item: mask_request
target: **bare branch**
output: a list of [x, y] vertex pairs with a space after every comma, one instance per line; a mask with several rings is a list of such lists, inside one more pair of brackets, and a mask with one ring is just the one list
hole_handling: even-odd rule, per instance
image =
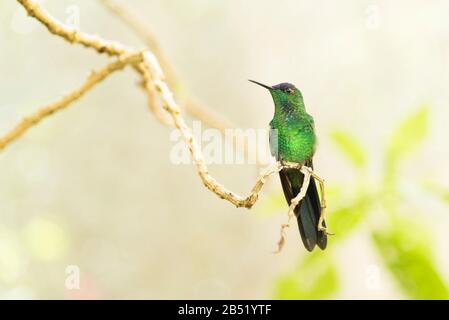
[[155, 35], [151, 32], [147, 23], [139, 15], [128, 8], [113, 0], [99, 0], [104, 6], [118, 17], [139, 36], [158, 59], [160, 64], [165, 71], [168, 83], [172, 89], [176, 92], [180, 84], [176, 77], [173, 69], [163, 54]]
[[95, 49], [99, 53], [105, 53], [111, 56], [115, 56], [130, 52], [135, 50], [126, 47], [119, 43], [103, 39], [97, 36], [90, 35], [79, 31], [69, 26], [64, 25], [54, 18], [36, 2], [32, 0], [17, 0], [26, 10], [29, 16], [33, 17], [40, 21], [51, 33], [61, 37], [72, 43], [77, 43], [89, 48]]
[[158, 60], [165, 74], [167, 83], [173, 91], [181, 99], [181, 104], [187, 112], [210, 127], [218, 129], [223, 133], [225, 129], [234, 127], [231, 122], [198, 102], [196, 98], [182, 90], [182, 85], [173, 68], [163, 53], [155, 35], [151, 31], [147, 23], [138, 14], [131, 10], [126, 6], [120, 4], [114, 0], [99, 0], [103, 5], [117, 16], [126, 24], [142, 39]]
[[159, 103], [155, 86], [153, 82], [152, 77], [148, 69], [145, 64], [141, 63], [135, 66], [135, 70], [141, 75], [142, 79], [142, 86], [147, 95], [148, 101], [148, 105], [149, 109], [156, 118], [163, 124], [167, 126], [174, 126], [168, 113], [163, 110]]
[[2, 137], [0, 137], [0, 151], [8, 145], [15, 140], [20, 137], [29, 129], [47, 117], [69, 106], [73, 102], [77, 100], [97, 84], [102, 81], [113, 72], [123, 69], [127, 64], [134, 64], [142, 61], [142, 53], [134, 53], [136, 54], [122, 56], [118, 59], [98, 71], [92, 71], [91, 73], [84, 83], [77, 89], [71, 92], [57, 101], [41, 108], [33, 114], [24, 118], [11, 130]]

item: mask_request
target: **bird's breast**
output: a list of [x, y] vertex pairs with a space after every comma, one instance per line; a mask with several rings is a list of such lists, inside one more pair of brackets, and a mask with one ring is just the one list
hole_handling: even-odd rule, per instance
[[290, 128], [282, 128], [277, 130], [278, 138], [278, 150], [279, 158], [286, 161], [296, 162], [301, 163], [313, 157], [315, 151], [316, 139], [315, 133], [311, 130], [296, 128]]

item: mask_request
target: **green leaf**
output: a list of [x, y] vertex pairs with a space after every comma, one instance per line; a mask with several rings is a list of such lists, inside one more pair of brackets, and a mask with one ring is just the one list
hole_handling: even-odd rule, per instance
[[355, 167], [360, 168], [364, 167], [366, 163], [366, 159], [365, 152], [360, 142], [356, 140], [354, 136], [341, 130], [335, 129], [330, 134], [331, 141], [333, 142], [338, 149]]
[[395, 130], [392, 134], [387, 146], [386, 155], [386, 171], [387, 179], [392, 179], [395, 175], [398, 162], [415, 149], [416, 149], [426, 136], [428, 131], [429, 110], [426, 106], [422, 106], [403, 121]]
[[391, 227], [374, 232], [372, 237], [382, 259], [385, 264], [394, 276], [404, 293], [409, 297], [415, 299], [449, 299], [449, 293], [448, 289], [437, 269], [431, 253], [431, 246], [425, 233], [418, 223], [410, 223], [409, 219], [410, 215], [407, 215], [407, 220], [399, 221], [393, 218], [393, 223]]
[[277, 299], [328, 299], [338, 290], [339, 286], [338, 274], [335, 266], [327, 252], [315, 252], [308, 255], [306, 258], [299, 262], [294, 271], [281, 275], [276, 282], [274, 298]]
[[433, 182], [426, 180], [428, 181], [423, 181], [421, 182], [421, 186], [427, 191], [433, 194], [441, 200], [441, 201], [449, 204], [449, 190]]
[[372, 203], [371, 199], [365, 195], [360, 195], [358, 199], [348, 205], [342, 206], [333, 210], [332, 207], [329, 207], [327, 223], [329, 230], [336, 235], [330, 237], [330, 244], [333, 244], [343, 239], [349, 235], [368, 215], [368, 211]]

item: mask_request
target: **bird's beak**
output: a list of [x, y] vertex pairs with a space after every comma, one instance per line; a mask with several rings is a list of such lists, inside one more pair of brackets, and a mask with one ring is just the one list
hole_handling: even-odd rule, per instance
[[272, 90], [273, 88], [269, 86], [263, 84], [259, 82], [253, 80], [249, 80], [249, 81], [265, 88], [269, 90]]

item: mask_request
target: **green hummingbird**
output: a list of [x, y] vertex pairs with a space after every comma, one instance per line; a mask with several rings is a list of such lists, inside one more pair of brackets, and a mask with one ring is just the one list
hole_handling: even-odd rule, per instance
[[[312, 160], [315, 152], [317, 141], [313, 117], [306, 112], [302, 92], [291, 83], [281, 83], [270, 87], [256, 81], [248, 80], [254, 83], [268, 89], [273, 99], [275, 106], [274, 116], [270, 123], [270, 151], [277, 161], [284, 162], [291, 162], [306, 166], [313, 170]], [[323, 251], [327, 245], [327, 235], [325, 223], [322, 214], [322, 208], [314, 176], [312, 176], [305, 196], [298, 204], [294, 210], [303, 244], [308, 251], [312, 251], [317, 244]], [[298, 168], [284, 168], [279, 173], [284, 195], [289, 205], [294, 197], [299, 193], [305, 176]]]

